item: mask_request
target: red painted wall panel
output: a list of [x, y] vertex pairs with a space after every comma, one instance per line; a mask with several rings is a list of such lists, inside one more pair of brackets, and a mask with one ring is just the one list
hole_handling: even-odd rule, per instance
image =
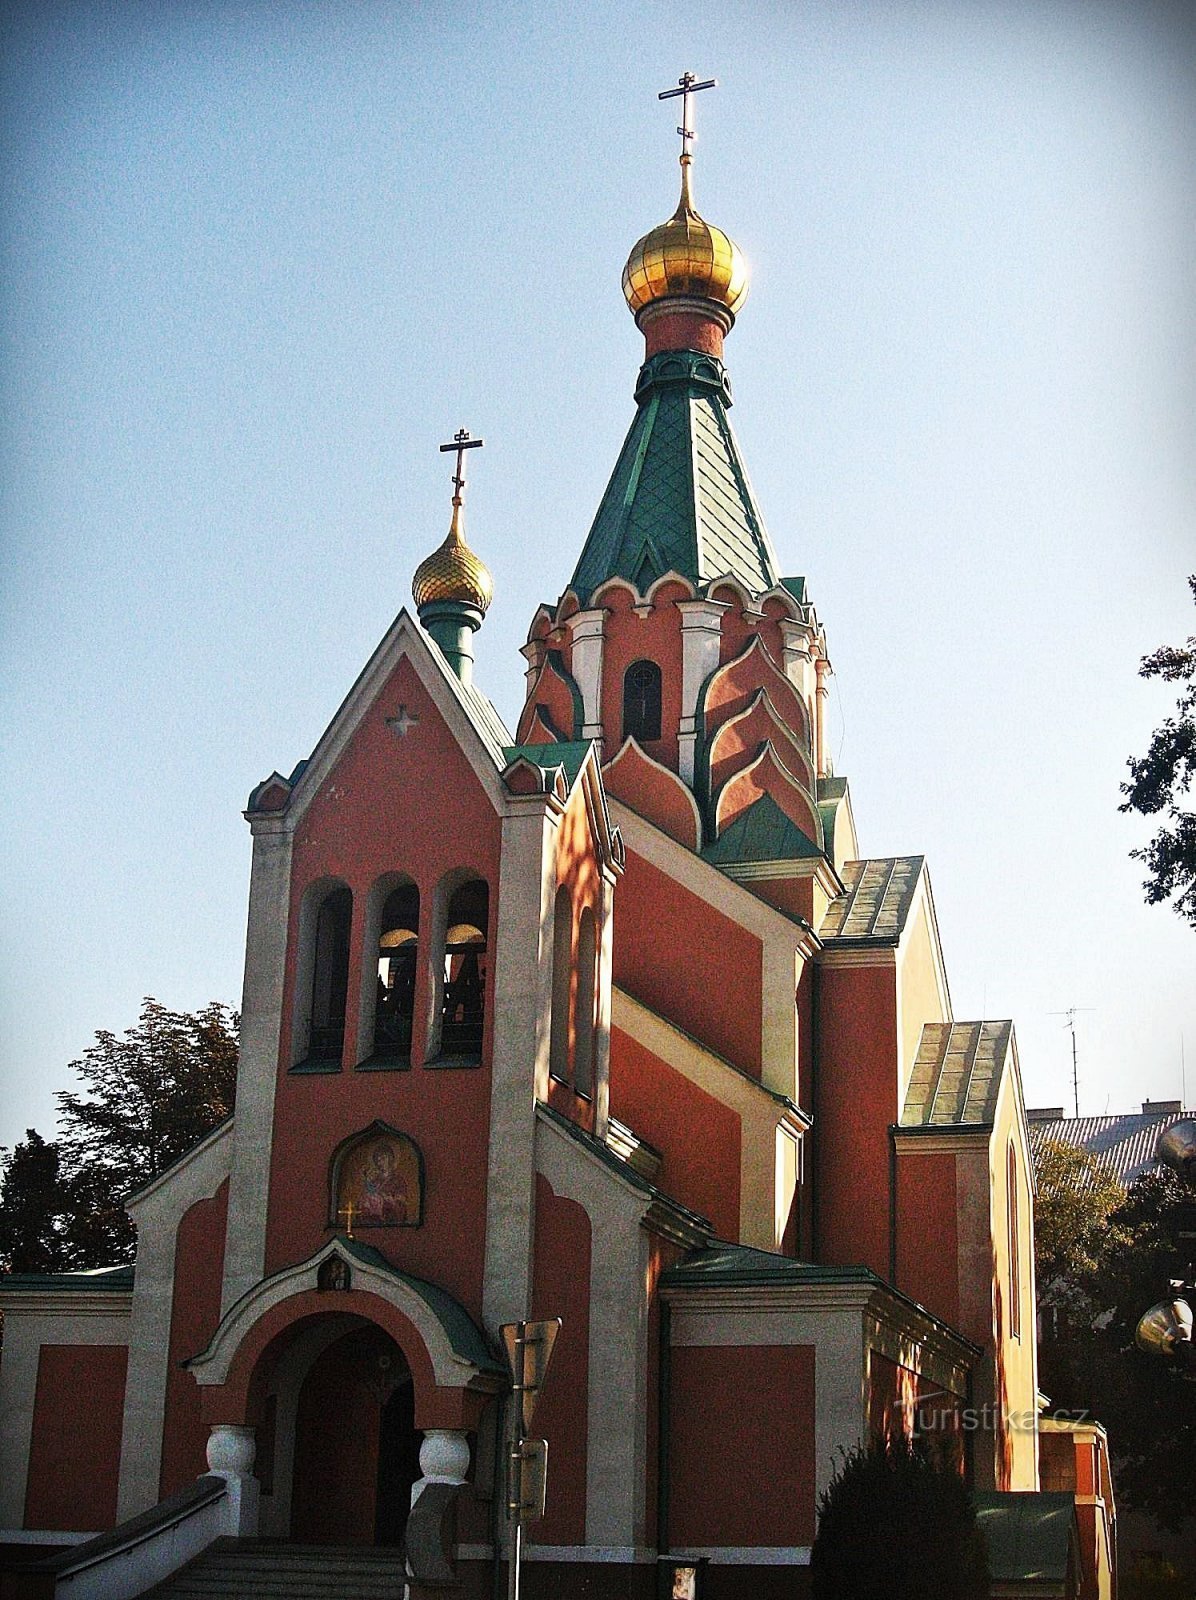
[[815, 1111], [818, 1259], [831, 1264], [867, 1265], [887, 1280], [889, 1276], [889, 1128], [897, 1119], [897, 1034], [895, 968], [877, 967], [822, 968], [819, 995], [820, 1050]]
[[760, 940], [629, 849], [625, 874], [618, 889], [614, 949], [614, 983], [758, 1079], [761, 1072], [762, 956]]
[[921, 1155], [902, 1155], [897, 1164], [897, 1204], [898, 1214], [897, 1287], [953, 1326], [959, 1326], [959, 1274], [955, 1156], [946, 1152]]
[[[735, 1547], [808, 1545], [813, 1541], [815, 1505], [814, 1452], [814, 1349], [809, 1346], [729, 1347], [685, 1347], [672, 1350], [672, 1403], [670, 1543], [676, 1547], [719, 1545]], [[716, 1463], [739, 1463], [744, 1470], [714, 1470]], [[769, 1462], [767, 1472], [751, 1471], [751, 1463]]]
[[90, 1532], [103, 1531], [115, 1525], [127, 1362], [126, 1346], [86, 1345], [42, 1345], [39, 1358], [25, 1508], [25, 1526], [32, 1529]]
[[170, 1344], [159, 1493], [162, 1498], [180, 1489], [206, 1471], [207, 1428], [201, 1417], [199, 1387], [182, 1363], [205, 1348], [219, 1322], [229, 1183], [225, 1180], [211, 1199], [197, 1202], [182, 1216], [177, 1230]]
[[556, 1196], [546, 1179], [537, 1173], [532, 1305], [533, 1319], [560, 1316], [562, 1321], [549, 1372], [533, 1421], [532, 1435], [548, 1439], [550, 1464], [545, 1518], [535, 1526], [536, 1544], [565, 1545], [585, 1544], [591, 1235], [589, 1217], [578, 1203]]
[[739, 1240], [741, 1133], [739, 1115], [663, 1062], [622, 1030], [611, 1028], [610, 1112], [660, 1151], [664, 1159], [656, 1182], [666, 1193], [710, 1220], [718, 1237], [730, 1241]]

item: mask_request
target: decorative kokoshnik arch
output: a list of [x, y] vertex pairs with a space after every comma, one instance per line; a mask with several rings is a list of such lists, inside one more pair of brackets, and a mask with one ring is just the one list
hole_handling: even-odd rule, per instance
[[464, 1307], [442, 1288], [394, 1269], [376, 1249], [340, 1235], [303, 1262], [286, 1268], [259, 1282], [227, 1310], [207, 1348], [184, 1363], [201, 1388], [203, 1416], [209, 1424], [245, 1424], [249, 1418], [251, 1384], [261, 1358], [278, 1339], [301, 1323], [332, 1314], [356, 1316], [385, 1330], [399, 1346], [410, 1367], [414, 1391], [416, 1427], [421, 1430], [467, 1430], [475, 1428], [486, 1400], [506, 1386], [505, 1369]]

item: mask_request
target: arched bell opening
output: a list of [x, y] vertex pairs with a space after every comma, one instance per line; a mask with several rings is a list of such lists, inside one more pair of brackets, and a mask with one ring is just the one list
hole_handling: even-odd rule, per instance
[[381, 909], [377, 939], [373, 1026], [373, 1060], [379, 1063], [408, 1064], [411, 1058], [418, 972], [420, 896], [415, 884], [405, 882], [389, 892]]

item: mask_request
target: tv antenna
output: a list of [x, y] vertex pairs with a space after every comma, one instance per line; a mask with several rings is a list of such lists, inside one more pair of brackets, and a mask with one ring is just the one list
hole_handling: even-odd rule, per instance
[[1065, 1010], [1048, 1014], [1067, 1018], [1065, 1025], [1070, 1032], [1073, 1073], [1073, 1093], [1075, 1118], [1079, 1119], [1077, 1041], [1075, 1021], [1077, 1014], [1093, 1012], [1096, 1008], [1071, 1006]]

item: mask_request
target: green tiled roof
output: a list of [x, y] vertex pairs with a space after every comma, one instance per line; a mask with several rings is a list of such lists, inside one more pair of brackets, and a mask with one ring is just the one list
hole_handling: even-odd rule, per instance
[[507, 745], [502, 748], [507, 766], [519, 759], [523, 759], [544, 771], [553, 771], [559, 767], [563, 768], [570, 787], [576, 779], [592, 743], [589, 739], [579, 741]]
[[925, 1024], [899, 1124], [904, 1129], [990, 1126], [994, 1119], [998, 1095], [1012, 1044], [1013, 1024], [1008, 1020]]
[[131, 1291], [134, 1284], [134, 1268], [131, 1264], [112, 1267], [62, 1273], [15, 1273], [0, 1277], [0, 1291], [7, 1292], [13, 1290], [34, 1292], [46, 1290], [89, 1291], [104, 1290]]
[[985, 1538], [991, 1580], [1002, 1583], [1059, 1585], [1059, 1594], [1067, 1576], [1069, 1554], [1076, 1513], [1073, 1497], [1066, 1492], [1003, 1492], [985, 1491], [973, 1494], [977, 1520]]
[[783, 1284], [858, 1283], [883, 1287], [883, 1281], [867, 1267], [818, 1265], [752, 1247], [722, 1242], [692, 1252], [665, 1271], [661, 1280], [668, 1285], [690, 1287], [719, 1284]]
[[777, 861], [822, 857], [823, 851], [801, 831], [769, 795], [764, 795], [731, 822], [716, 842], [703, 848], [701, 853], [706, 860], [718, 866], [747, 862]]
[[819, 932], [824, 940], [833, 939], [839, 943], [854, 940], [896, 942], [903, 932], [923, 865], [924, 856], [902, 858], [879, 858], [845, 863], [841, 873], [848, 892], [831, 902]]
[[694, 352], [663, 352], [651, 358], [642, 368], [636, 392], [637, 411], [570, 583], [584, 604], [609, 577], [621, 576], [642, 592], [667, 571], [676, 571], [697, 584], [729, 573], [758, 595], [778, 583], [777, 563], [727, 416], [731, 393], [720, 361]]

